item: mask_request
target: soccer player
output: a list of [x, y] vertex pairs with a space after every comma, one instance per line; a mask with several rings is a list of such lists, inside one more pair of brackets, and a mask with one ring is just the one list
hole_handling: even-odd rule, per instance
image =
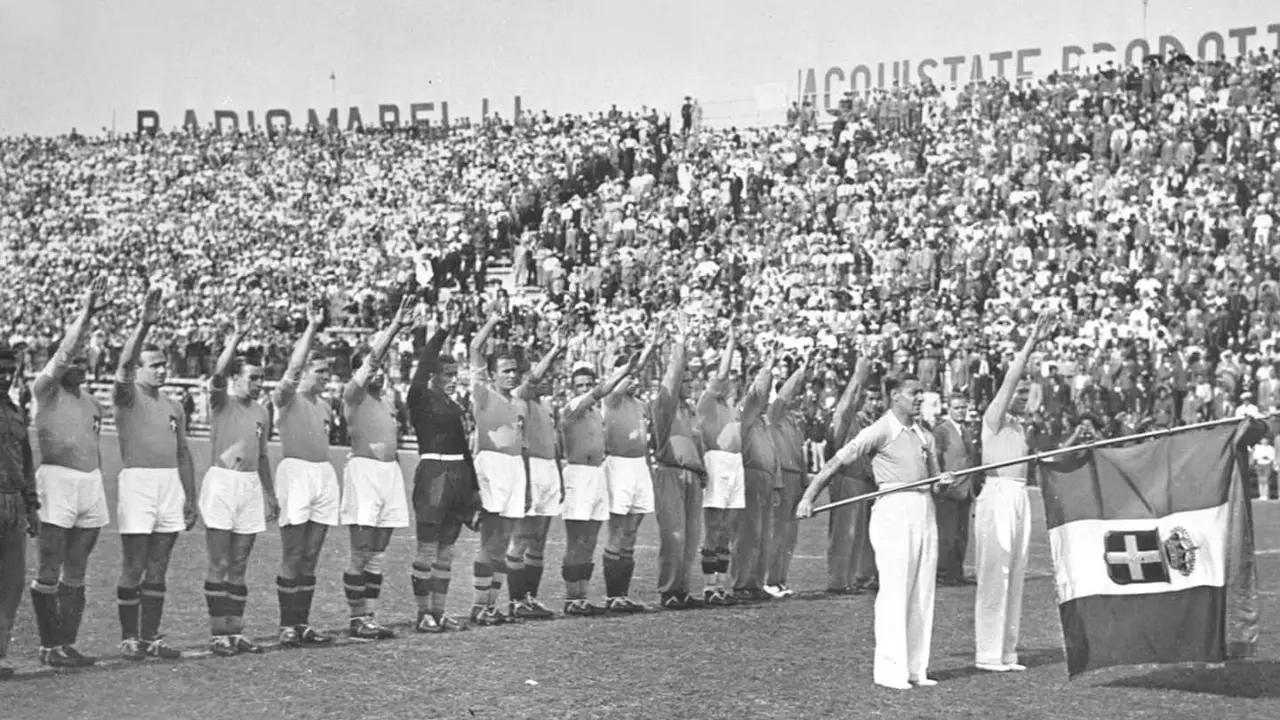
[[248, 330], [247, 312], [242, 309], [235, 315], [233, 331], [217, 361], [209, 385], [211, 428], [211, 461], [200, 490], [199, 508], [206, 527], [206, 544], [209, 561], [204, 590], [210, 618], [211, 651], [220, 656], [263, 652], [263, 648], [244, 637], [243, 617], [247, 599], [246, 573], [248, 561], [258, 533], [265, 531], [267, 522], [276, 519], [279, 511], [267, 450], [270, 428], [267, 408], [258, 401], [263, 383], [263, 368], [236, 356], [236, 348]]
[[[913, 684], [933, 687], [937, 682], [927, 677], [933, 621], [937, 555], [937, 533], [934, 504], [929, 486], [894, 492], [878, 498], [873, 506], [869, 533], [880, 563], [880, 587], [875, 604], [875, 636], [874, 683], [888, 688], [906, 690]], [[827, 462], [806, 490], [797, 509], [797, 518], [811, 517], [813, 500], [840, 467], [860, 458], [869, 457], [880, 489], [894, 488], [939, 474], [933, 437], [918, 424], [921, 385], [913, 375], [886, 378], [884, 383], [890, 406], [889, 412], [857, 434]], [[952, 478], [944, 476], [942, 486], [949, 484]]]
[[713, 606], [733, 605], [738, 602], [724, 591], [722, 577], [728, 573], [730, 557], [729, 547], [735, 533], [738, 513], [745, 507], [744, 471], [742, 453], [741, 428], [738, 411], [730, 401], [730, 375], [736, 344], [736, 329], [731, 325], [719, 366], [709, 381], [696, 407], [697, 423], [701, 430], [707, 481], [703, 502], [705, 525], [703, 545], [701, 551], [701, 563], [705, 581], [704, 603]]
[[309, 616], [315, 589], [317, 562], [329, 528], [338, 524], [340, 499], [339, 481], [329, 456], [330, 403], [323, 395], [330, 378], [330, 358], [312, 353], [315, 337], [323, 321], [323, 301], [315, 300], [307, 308], [308, 325], [295, 345], [288, 365], [271, 398], [278, 413], [278, 424], [283, 458], [276, 468], [274, 482], [279, 512], [282, 559], [277, 585], [280, 608], [280, 644], [285, 647], [329, 644], [334, 639], [310, 627]]
[[344, 469], [340, 522], [350, 527], [350, 556], [343, 583], [351, 614], [349, 632], [352, 637], [364, 639], [389, 639], [395, 633], [375, 620], [376, 607], [381, 591], [385, 553], [394, 530], [409, 526], [409, 511], [404, 478], [397, 459], [398, 429], [394, 399], [382, 363], [395, 336], [412, 322], [415, 298], [406, 292], [389, 326], [375, 340], [371, 349], [361, 358], [358, 369], [343, 391], [343, 407], [351, 437], [351, 456]]
[[427, 633], [467, 630], [469, 626], [445, 614], [455, 544], [464, 524], [468, 524], [478, 509], [478, 489], [464, 421], [465, 410], [453, 399], [459, 367], [453, 357], [441, 351], [452, 330], [444, 325], [422, 347], [408, 394], [408, 406], [420, 457], [414, 476], [413, 503], [417, 526], [417, 554], [412, 566], [411, 581], [418, 608], [417, 631]]
[[653, 433], [657, 450], [653, 470], [656, 516], [660, 531], [659, 566], [659, 587], [661, 608], [671, 610], [689, 609], [702, 605], [701, 599], [692, 597], [689, 592], [689, 580], [697, 554], [697, 542], [702, 536], [702, 501], [706, 475], [703, 463], [702, 438], [697, 428], [695, 414], [690, 402], [693, 380], [687, 369], [687, 325], [679, 317], [670, 357], [657, 395], [652, 403]]
[[96, 659], [80, 654], [74, 646], [85, 607], [85, 578], [88, 558], [109, 518], [100, 465], [99, 436], [103, 413], [96, 399], [83, 387], [88, 365], [83, 343], [91, 317], [106, 306], [103, 297], [106, 285], [104, 276], [94, 279], [84, 296], [79, 313], [67, 329], [59, 347], [33, 385], [34, 418], [41, 458], [35, 477], [41, 501], [38, 573], [31, 586], [31, 597], [41, 645], [40, 662], [53, 667], [91, 666]]
[[[836, 508], [830, 511], [827, 555], [828, 575], [827, 592], [835, 594], [859, 594], [874, 587], [876, 580], [875, 554], [870, 542], [868, 531], [871, 513], [871, 503], [857, 503]], [[833, 413], [827, 446], [832, 454], [878, 418], [883, 411], [879, 388], [867, 382], [872, 366], [866, 357], [859, 357], [852, 376]], [[841, 467], [830, 485], [829, 500], [835, 502], [875, 490], [875, 483], [869, 460], [863, 459]]]
[[806, 355], [778, 391], [777, 396], [770, 404], [767, 413], [777, 455], [779, 471], [775, 485], [780, 493], [769, 520], [774, 525], [770, 534], [772, 545], [767, 551], [768, 573], [765, 592], [774, 597], [785, 598], [796, 594], [787, 587], [787, 575], [798, 537], [798, 521], [795, 517], [795, 511], [805, 486], [806, 474], [803, 421], [797, 399], [810, 365], [810, 357]]
[[[1026, 486], [1027, 465], [1023, 463], [1005, 468], [986, 477], [975, 505], [975, 554], [977, 581], [975, 604], [975, 666], [992, 673], [1026, 670], [1018, 661], [1017, 651], [1022, 599], [1032, 521]], [[1028, 389], [1022, 377], [1031, 353], [1047, 329], [1048, 315], [1042, 315], [1008, 369], [1000, 388], [984, 413], [981, 434], [983, 464], [999, 463], [1026, 456], [1028, 449], [1022, 413], [1025, 409]]]
[[604, 467], [606, 446], [605, 420], [600, 405], [636, 367], [637, 355], [632, 361], [618, 368], [604, 382], [598, 382], [595, 368], [590, 363], [578, 363], [571, 371], [573, 397], [566, 405], [560, 419], [560, 434], [565, 456], [564, 479], [565, 496], [563, 510], [566, 532], [566, 546], [561, 575], [566, 584], [565, 615], [590, 616], [606, 613], [605, 608], [588, 601], [588, 590], [594, 567], [592, 561], [601, 526], [610, 519], [608, 485]]
[[5, 661], [13, 623], [23, 595], [22, 588], [25, 581], [25, 549], [28, 535], [35, 537], [40, 533], [39, 503], [33, 458], [29, 438], [26, 415], [10, 396], [11, 384], [20, 377], [17, 356], [6, 346], [0, 345], [0, 680], [11, 677], [15, 672]]
[[480, 521], [481, 544], [473, 570], [475, 595], [469, 619], [480, 627], [520, 621], [520, 617], [502, 614], [496, 607], [497, 597], [507, 571], [506, 562], [513, 530], [531, 506], [528, 488], [529, 478], [523, 460], [526, 448], [525, 429], [528, 401], [533, 395], [531, 388], [541, 381], [539, 373], [549, 369], [549, 363], [542, 363], [522, 381], [518, 359], [507, 353], [497, 353], [487, 361], [483, 349], [503, 316], [494, 313], [473, 339], [470, 347], [472, 408], [476, 427], [476, 446], [475, 467], [483, 511]]
[[536, 620], [553, 618], [555, 614], [537, 599], [541, 578], [546, 540], [552, 518], [561, 516], [563, 491], [560, 468], [557, 455], [556, 420], [550, 401], [550, 385], [548, 373], [552, 365], [567, 348], [567, 343], [562, 336], [540, 361], [532, 374], [541, 381], [529, 385], [530, 397], [527, 401], [525, 431], [525, 460], [531, 496], [528, 510], [523, 518], [516, 523], [507, 555], [508, 587], [511, 604], [508, 617]]
[[609, 498], [608, 536], [602, 559], [602, 569], [606, 586], [606, 611], [622, 613], [644, 612], [646, 607], [628, 596], [635, 565], [634, 552], [639, 528], [645, 515], [654, 511], [653, 484], [648, 465], [649, 440], [646, 407], [637, 397], [639, 382], [634, 376], [645, 368], [656, 350], [659, 338], [656, 326], [638, 360], [623, 356], [616, 360], [615, 368], [627, 367], [634, 361], [634, 367], [603, 400], [603, 415], [605, 426], [605, 455], [604, 466]]
[[144, 343], [148, 332], [159, 320], [162, 292], [154, 288], [145, 295], [139, 323], [124, 346], [113, 388], [114, 414], [123, 467], [119, 475], [117, 523], [121, 537], [122, 569], [117, 588], [118, 609], [122, 635], [121, 652], [126, 659], [141, 660], [149, 655], [167, 659], [182, 657], [179, 651], [167, 645], [159, 634], [166, 589], [165, 582], [170, 556], [179, 531], [193, 528], [197, 520], [194, 464], [187, 441], [186, 415], [181, 406], [162, 390], [167, 378], [167, 358], [157, 346]]
[[769, 427], [766, 412], [769, 405], [770, 386], [774, 361], [771, 353], [765, 357], [742, 402], [741, 415], [742, 455], [745, 470], [744, 509], [738, 516], [737, 529], [732, 542], [730, 570], [733, 581], [733, 595], [740, 603], [750, 603], [771, 599], [762, 589], [766, 579], [772, 527], [771, 519], [775, 484], [779, 474], [779, 468], [774, 439]]

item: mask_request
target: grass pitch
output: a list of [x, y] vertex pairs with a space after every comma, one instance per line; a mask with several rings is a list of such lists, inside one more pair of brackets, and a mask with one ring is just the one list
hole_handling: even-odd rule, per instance
[[[1218, 668], [1117, 668], [1068, 682], [1038, 493], [1032, 500], [1037, 513], [1020, 648], [1027, 673], [989, 674], [972, 669], [974, 588], [938, 587], [931, 673], [939, 687], [888, 691], [871, 684], [873, 596], [828, 598], [817, 592], [760, 606], [598, 619], [566, 619], [435, 636], [418, 636], [409, 626], [416, 614], [408, 577], [414, 546], [411, 530], [398, 531], [390, 547], [379, 617], [400, 631], [399, 638], [382, 642], [342, 641], [335, 646], [217, 660], [206, 653], [207, 621], [201, 589], [206, 562], [202, 527], [182, 535], [174, 552], [163, 630], [173, 645], [193, 652], [187, 660], [132, 663], [115, 659], [118, 633], [113, 589], [121, 558], [114, 524], [105, 529], [89, 565], [89, 603], [78, 647], [101, 658], [99, 667], [54, 673], [36, 664], [37, 637], [28, 601], [21, 608], [9, 655], [20, 675], [0, 685], [0, 718], [248, 718], [292, 716], [307, 718], [1034, 718], [1280, 718], [1280, 651], [1271, 621], [1279, 613], [1280, 504], [1255, 504], [1263, 628], [1259, 659]], [[249, 569], [248, 634], [273, 641], [279, 615], [273, 585], [279, 557], [279, 535], [273, 528], [259, 537]], [[313, 624], [335, 631], [344, 628], [347, 610], [340, 583], [348, 545], [345, 529], [333, 530], [319, 567]], [[825, 518], [803, 522], [792, 572], [793, 589], [818, 592], [825, 586]], [[642, 525], [633, 592], [656, 606], [657, 526], [651, 516]], [[471, 566], [477, 536], [465, 530], [455, 555], [450, 611], [462, 616], [471, 604]], [[564, 591], [558, 568], [563, 546], [563, 523], [553, 522], [541, 595], [557, 611]], [[102, 444], [114, 521], [116, 444], [111, 438]], [[197, 444], [197, 473], [207, 464], [207, 445]], [[601, 597], [604, 587], [597, 571], [592, 597]], [[34, 546], [28, 545], [29, 577], [34, 573]], [[414, 459], [403, 455], [406, 472]]]

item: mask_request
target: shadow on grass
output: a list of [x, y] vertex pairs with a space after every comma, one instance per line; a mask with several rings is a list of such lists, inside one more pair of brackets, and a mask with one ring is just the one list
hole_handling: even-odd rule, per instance
[[1235, 698], [1257, 699], [1268, 698], [1280, 698], [1280, 661], [1241, 661], [1229, 663], [1222, 667], [1190, 667], [1184, 666], [1158, 669], [1146, 674], [1121, 679], [1106, 683], [1103, 687], [1148, 689], [1166, 691], [1170, 690]]
[[[1020, 650], [1018, 654], [1019, 663], [1029, 668], [1033, 668], [1058, 664], [1065, 662], [1065, 654], [1061, 648], [1046, 648], [1042, 649]], [[971, 663], [963, 667], [940, 670], [930, 670], [928, 676], [941, 682], [976, 676], [994, 674], [989, 671], [979, 669]], [[952, 653], [949, 657], [964, 657], [972, 660], [972, 653]]]

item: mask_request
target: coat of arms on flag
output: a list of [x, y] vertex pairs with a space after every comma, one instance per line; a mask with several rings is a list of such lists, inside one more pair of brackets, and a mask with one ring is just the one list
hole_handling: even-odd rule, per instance
[[1245, 448], [1257, 441], [1263, 430], [1261, 423], [1244, 422], [1159, 437], [1126, 446], [1082, 450], [1041, 464], [1041, 477], [1069, 675], [1115, 665], [1187, 662], [1215, 662], [1252, 655], [1258, 638], [1256, 576], [1251, 518], [1243, 484]]

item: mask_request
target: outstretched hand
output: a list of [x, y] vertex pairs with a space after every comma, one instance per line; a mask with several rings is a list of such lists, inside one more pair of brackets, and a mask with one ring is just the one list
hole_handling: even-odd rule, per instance
[[105, 276], [99, 275], [92, 280], [83, 297], [82, 304], [83, 308], [90, 314], [94, 314], [108, 307], [112, 303], [104, 297], [107, 285]]
[[159, 288], [153, 288], [147, 292], [144, 300], [141, 321], [149, 326], [159, 322], [161, 306], [163, 298], [163, 291]]

